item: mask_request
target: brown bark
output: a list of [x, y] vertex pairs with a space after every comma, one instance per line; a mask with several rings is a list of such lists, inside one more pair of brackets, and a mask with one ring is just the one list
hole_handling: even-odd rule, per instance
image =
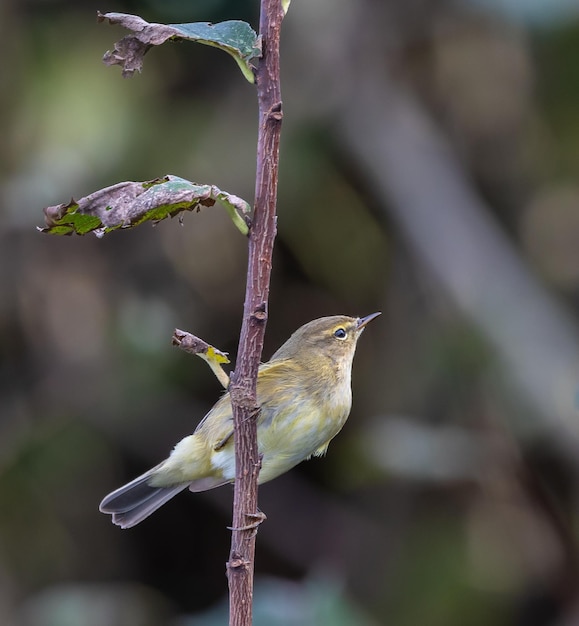
[[235, 433], [236, 475], [235, 485], [231, 552], [227, 566], [230, 600], [230, 626], [250, 626], [252, 622], [253, 577], [256, 531], [260, 520], [257, 505], [257, 483], [260, 466], [257, 444], [256, 418], [258, 413], [256, 398], [256, 382], [268, 313], [268, 300], [273, 248], [276, 231], [276, 202], [278, 177], [279, 143], [282, 114], [280, 83], [279, 48], [280, 32], [283, 13], [280, 0], [261, 0], [260, 33], [262, 37], [263, 53], [256, 74], [259, 110], [256, 187], [253, 220], [249, 235], [249, 255], [244, 313], [237, 360], [230, 384]]

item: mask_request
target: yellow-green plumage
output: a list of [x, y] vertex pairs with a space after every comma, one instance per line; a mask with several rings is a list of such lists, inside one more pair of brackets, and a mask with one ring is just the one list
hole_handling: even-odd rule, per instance
[[[360, 319], [343, 316], [320, 318], [300, 327], [272, 357], [270, 361], [260, 366], [257, 383], [257, 403], [260, 409], [257, 419], [258, 448], [262, 458], [259, 483], [272, 480], [309, 457], [325, 453], [330, 441], [343, 427], [351, 408], [351, 367], [357, 341], [366, 323], [379, 314]], [[101, 511], [113, 514], [113, 522], [125, 528], [135, 525], [180, 491], [188, 487], [192, 491], [203, 491], [234, 481], [235, 465], [232, 412], [229, 394], [227, 392], [203, 419], [193, 434], [186, 437], [176, 445], [169, 458], [148, 472], [105, 497], [100, 506]]]

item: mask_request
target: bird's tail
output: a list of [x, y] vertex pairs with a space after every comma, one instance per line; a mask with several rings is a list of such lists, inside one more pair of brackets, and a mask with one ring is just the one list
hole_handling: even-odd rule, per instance
[[108, 494], [100, 503], [99, 510], [104, 513], [112, 514], [112, 522], [122, 528], [130, 528], [142, 521], [177, 494], [188, 487], [189, 483], [183, 483], [168, 487], [158, 487], [150, 486], [148, 482], [154, 472], [160, 466], [157, 466], [123, 486]]

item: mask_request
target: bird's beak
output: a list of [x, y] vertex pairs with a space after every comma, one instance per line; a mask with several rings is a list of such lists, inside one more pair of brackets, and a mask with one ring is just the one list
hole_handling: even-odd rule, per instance
[[362, 318], [358, 318], [357, 325], [357, 330], [362, 331], [367, 324], [374, 319], [380, 315], [381, 315], [381, 312], [377, 312], [366, 316]]

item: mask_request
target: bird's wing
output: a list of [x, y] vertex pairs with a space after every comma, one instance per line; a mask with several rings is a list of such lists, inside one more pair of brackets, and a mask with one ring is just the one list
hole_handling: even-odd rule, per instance
[[217, 445], [221, 442], [227, 440], [233, 432], [233, 424], [230, 394], [226, 392], [218, 401], [197, 426], [195, 434], [200, 436], [215, 449], [218, 449], [225, 444]]
[[[271, 420], [271, 414], [275, 413], [278, 403], [277, 399], [286, 396], [288, 387], [291, 388], [291, 381], [297, 370], [296, 366], [289, 360], [276, 360], [260, 365], [257, 384], [257, 401], [260, 408], [264, 405], [268, 406], [268, 411], [260, 410], [257, 420], [258, 427]], [[230, 394], [226, 392], [197, 426], [195, 433], [200, 433], [216, 452], [217, 451], [232, 443], [234, 433]]]

